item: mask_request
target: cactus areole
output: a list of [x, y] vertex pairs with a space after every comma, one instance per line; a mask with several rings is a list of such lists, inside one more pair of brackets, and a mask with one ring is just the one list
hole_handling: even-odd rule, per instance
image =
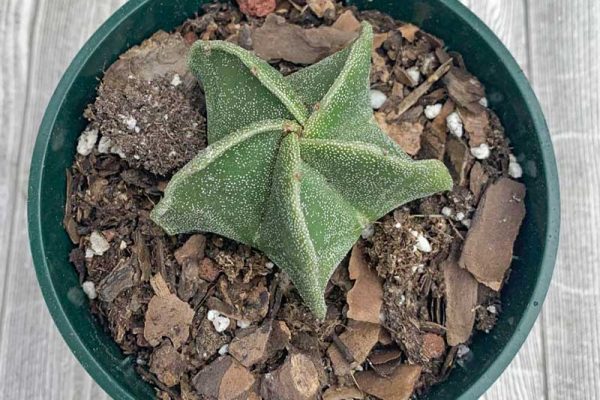
[[204, 87], [207, 109], [209, 146], [173, 176], [165, 191], [164, 197], [152, 211], [152, 219], [170, 234], [200, 231], [213, 232], [257, 248], [262, 251], [289, 276], [305, 302], [317, 317], [324, 318], [326, 313], [324, 291], [331, 274], [348, 252], [366, 226], [402, 204], [451, 188], [452, 180], [445, 166], [438, 160], [414, 161], [376, 125], [369, 99], [369, 82], [373, 33], [369, 23], [363, 23], [359, 37], [345, 49], [311, 66], [285, 77], [263, 60], [233, 44], [221, 41], [196, 41], [189, 54], [189, 65]]

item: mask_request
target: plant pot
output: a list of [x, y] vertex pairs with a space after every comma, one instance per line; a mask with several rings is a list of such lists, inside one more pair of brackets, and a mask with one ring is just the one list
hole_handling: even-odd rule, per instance
[[[375, 8], [396, 18], [411, 22], [444, 39], [449, 48], [461, 52], [469, 68], [486, 86], [490, 107], [498, 114], [515, 149], [515, 153], [524, 157], [524, 181], [528, 192], [526, 199], [527, 215], [515, 246], [510, 282], [503, 291], [503, 312], [496, 327], [490, 335], [476, 335], [471, 346], [473, 360], [454, 370], [447, 381], [434, 387], [427, 397], [437, 399], [476, 398], [489, 388], [515, 355], [527, 336], [536, 318], [549, 285], [555, 261], [559, 228], [559, 188], [555, 161], [547, 128], [539, 105], [522, 72], [507, 50], [486, 26], [456, 0], [404, 0], [401, 6], [392, 0], [353, 1], [360, 8]], [[129, 47], [139, 43], [159, 29], [170, 30], [195, 13], [201, 0], [131, 0], [108, 20], [83, 47], [64, 75], [49, 104], [40, 128], [31, 164], [28, 211], [30, 240], [35, 267], [44, 297], [60, 331], [75, 355], [96, 381], [114, 398], [123, 399], [153, 398], [154, 390], [135, 373], [131, 357], [124, 357], [118, 347], [93, 318], [75, 272], [68, 260], [71, 244], [62, 226], [66, 182], [65, 171], [72, 163], [76, 140], [87, 123], [82, 116], [84, 109], [95, 97], [97, 83], [104, 69]]]

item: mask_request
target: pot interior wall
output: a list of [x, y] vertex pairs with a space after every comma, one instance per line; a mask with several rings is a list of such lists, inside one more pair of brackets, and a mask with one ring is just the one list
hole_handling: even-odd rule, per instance
[[[38, 271], [41, 287], [58, 326], [78, 358], [108, 393], [117, 398], [148, 398], [154, 395], [152, 388], [140, 379], [133, 369], [133, 358], [123, 356], [110, 337], [92, 317], [74, 269], [67, 259], [72, 246], [61, 225], [65, 196], [65, 170], [71, 166], [78, 136], [86, 124], [82, 116], [85, 106], [94, 99], [98, 82], [104, 69], [129, 47], [139, 43], [158, 29], [170, 30], [197, 11], [200, 0], [134, 0], [121, 9], [96, 34], [95, 38], [88, 42], [63, 79], [49, 106], [41, 131], [52, 129], [47, 142], [37, 144], [31, 171], [40, 169], [39, 181], [31, 186], [33, 208], [39, 209], [36, 220], [29, 224], [40, 230], [37, 256], [36, 245], [32, 245]], [[480, 35], [481, 31], [468, 12], [456, 13], [457, 3], [451, 0], [375, 0], [354, 2], [359, 8], [380, 10], [402, 20], [409, 21], [444, 39], [449, 48], [462, 54], [468, 67], [485, 84], [490, 105], [498, 114], [525, 170], [527, 216], [515, 249], [515, 259], [509, 285], [503, 292], [504, 308], [497, 327], [488, 335], [478, 333], [471, 348], [474, 358], [453, 371], [448, 381], [435, 387], [429, 398], [441, 399], [456, 398], [468, 391], [479, 379], [477, 391], [483, 391], [490, 385], [504, 366], [490, 374], [488, 368], [496, 359], [516, 332], [525, 311], [531, 307], [540, 308], [543, 298], [531, 298], [541, 273], [549, 280], [551, 265], [542, 273], [544, 251], [547, 244], [550, 191], [559, 189], [548, 184], [547, 167], [544, 163], [539, 127], [545, 127], [535, 100], [523, 95], [515, 80], [515, 67], [501, 63], [496, 48], [491, 47]], [[522, 343], [513, 341], [514, 353]], [[32, 243], [36, 241], [36, 233], [32, 233]]]

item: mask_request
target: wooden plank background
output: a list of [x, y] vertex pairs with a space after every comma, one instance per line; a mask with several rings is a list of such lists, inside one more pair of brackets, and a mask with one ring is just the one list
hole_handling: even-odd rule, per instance
[[[461, 0], [487, 23], [508, 47], [529, 77], [546, 113], [558, 160], [562, 189], [563, 220], [559, 258], [552, 285], [541, 315], [526, 343], [508, 369], [486, 394], [484, 399], [600, 399], [600, 228], [600, 1], [594, 0]], [[125, 0], [0, 0], [0, 362], [0, 399], [60, 400], [108, 398], [77, 363], [55, 328], [46, 309], [36, 282], [28, 248], [26, 221], [26, 194], [29, 163], [37, 129], [45, 107], [57, 82], [79, 48], [93, 32]]]

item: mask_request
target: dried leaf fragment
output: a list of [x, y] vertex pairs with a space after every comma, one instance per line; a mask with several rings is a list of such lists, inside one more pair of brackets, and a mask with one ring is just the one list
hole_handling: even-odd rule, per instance
[[150, 301], [145, 315], [144, 338], [153, 346], [158, 346], [163, 338], [168, 336], [176, 350], [189, 339], [189, 330], [195, 313], [188, 303], [182, 301], [174, 294], [168, 292], [168, 288], [159, 278], [157, 287], [160, 288], [156, 295]]
[[488, 187], [479, 204], [473, 220], [472, 226], [468, 233], [460, 259], [460, 265], [469, 270], [478, 281], [494, 290], [499, 291], [506, 273], [512, 261], [513, 247], [525, 214], [524, 200], [525, 196], [525, 188], [523, 184], [507, 178], [501, 178]]
[[312, 64], [340, 50], [357, 36], [357, 32], [347, 32], [331, 27], [323, 26], [316, 28], [304, 29], [297, 25], [287, 23], [284, 18], [274, 15], [269, 15], [262, 27], [258, 28], [253, 31], [252, 39], [255, 52], [260, 57], [268, 61], [280, 59], [299, 64]]
[[354, 285], [347, 294], [347, 302], [349, 307], [347, 316], [354, 320], [368, 322], [379, 325], [381, 310], [383, 303], [383, 290], [382, 283], [375, 271], [370, 269], [364, 257], [363, 250], [359, 245], [355, 245], [352, 250], [349, 265], [349, 275], [350, 279], [355, 281]]
[[331, 387], [323, 393], [323, 400], [359, 400], [364, 399], [364, 394], [358, 388], [354, 387]]

